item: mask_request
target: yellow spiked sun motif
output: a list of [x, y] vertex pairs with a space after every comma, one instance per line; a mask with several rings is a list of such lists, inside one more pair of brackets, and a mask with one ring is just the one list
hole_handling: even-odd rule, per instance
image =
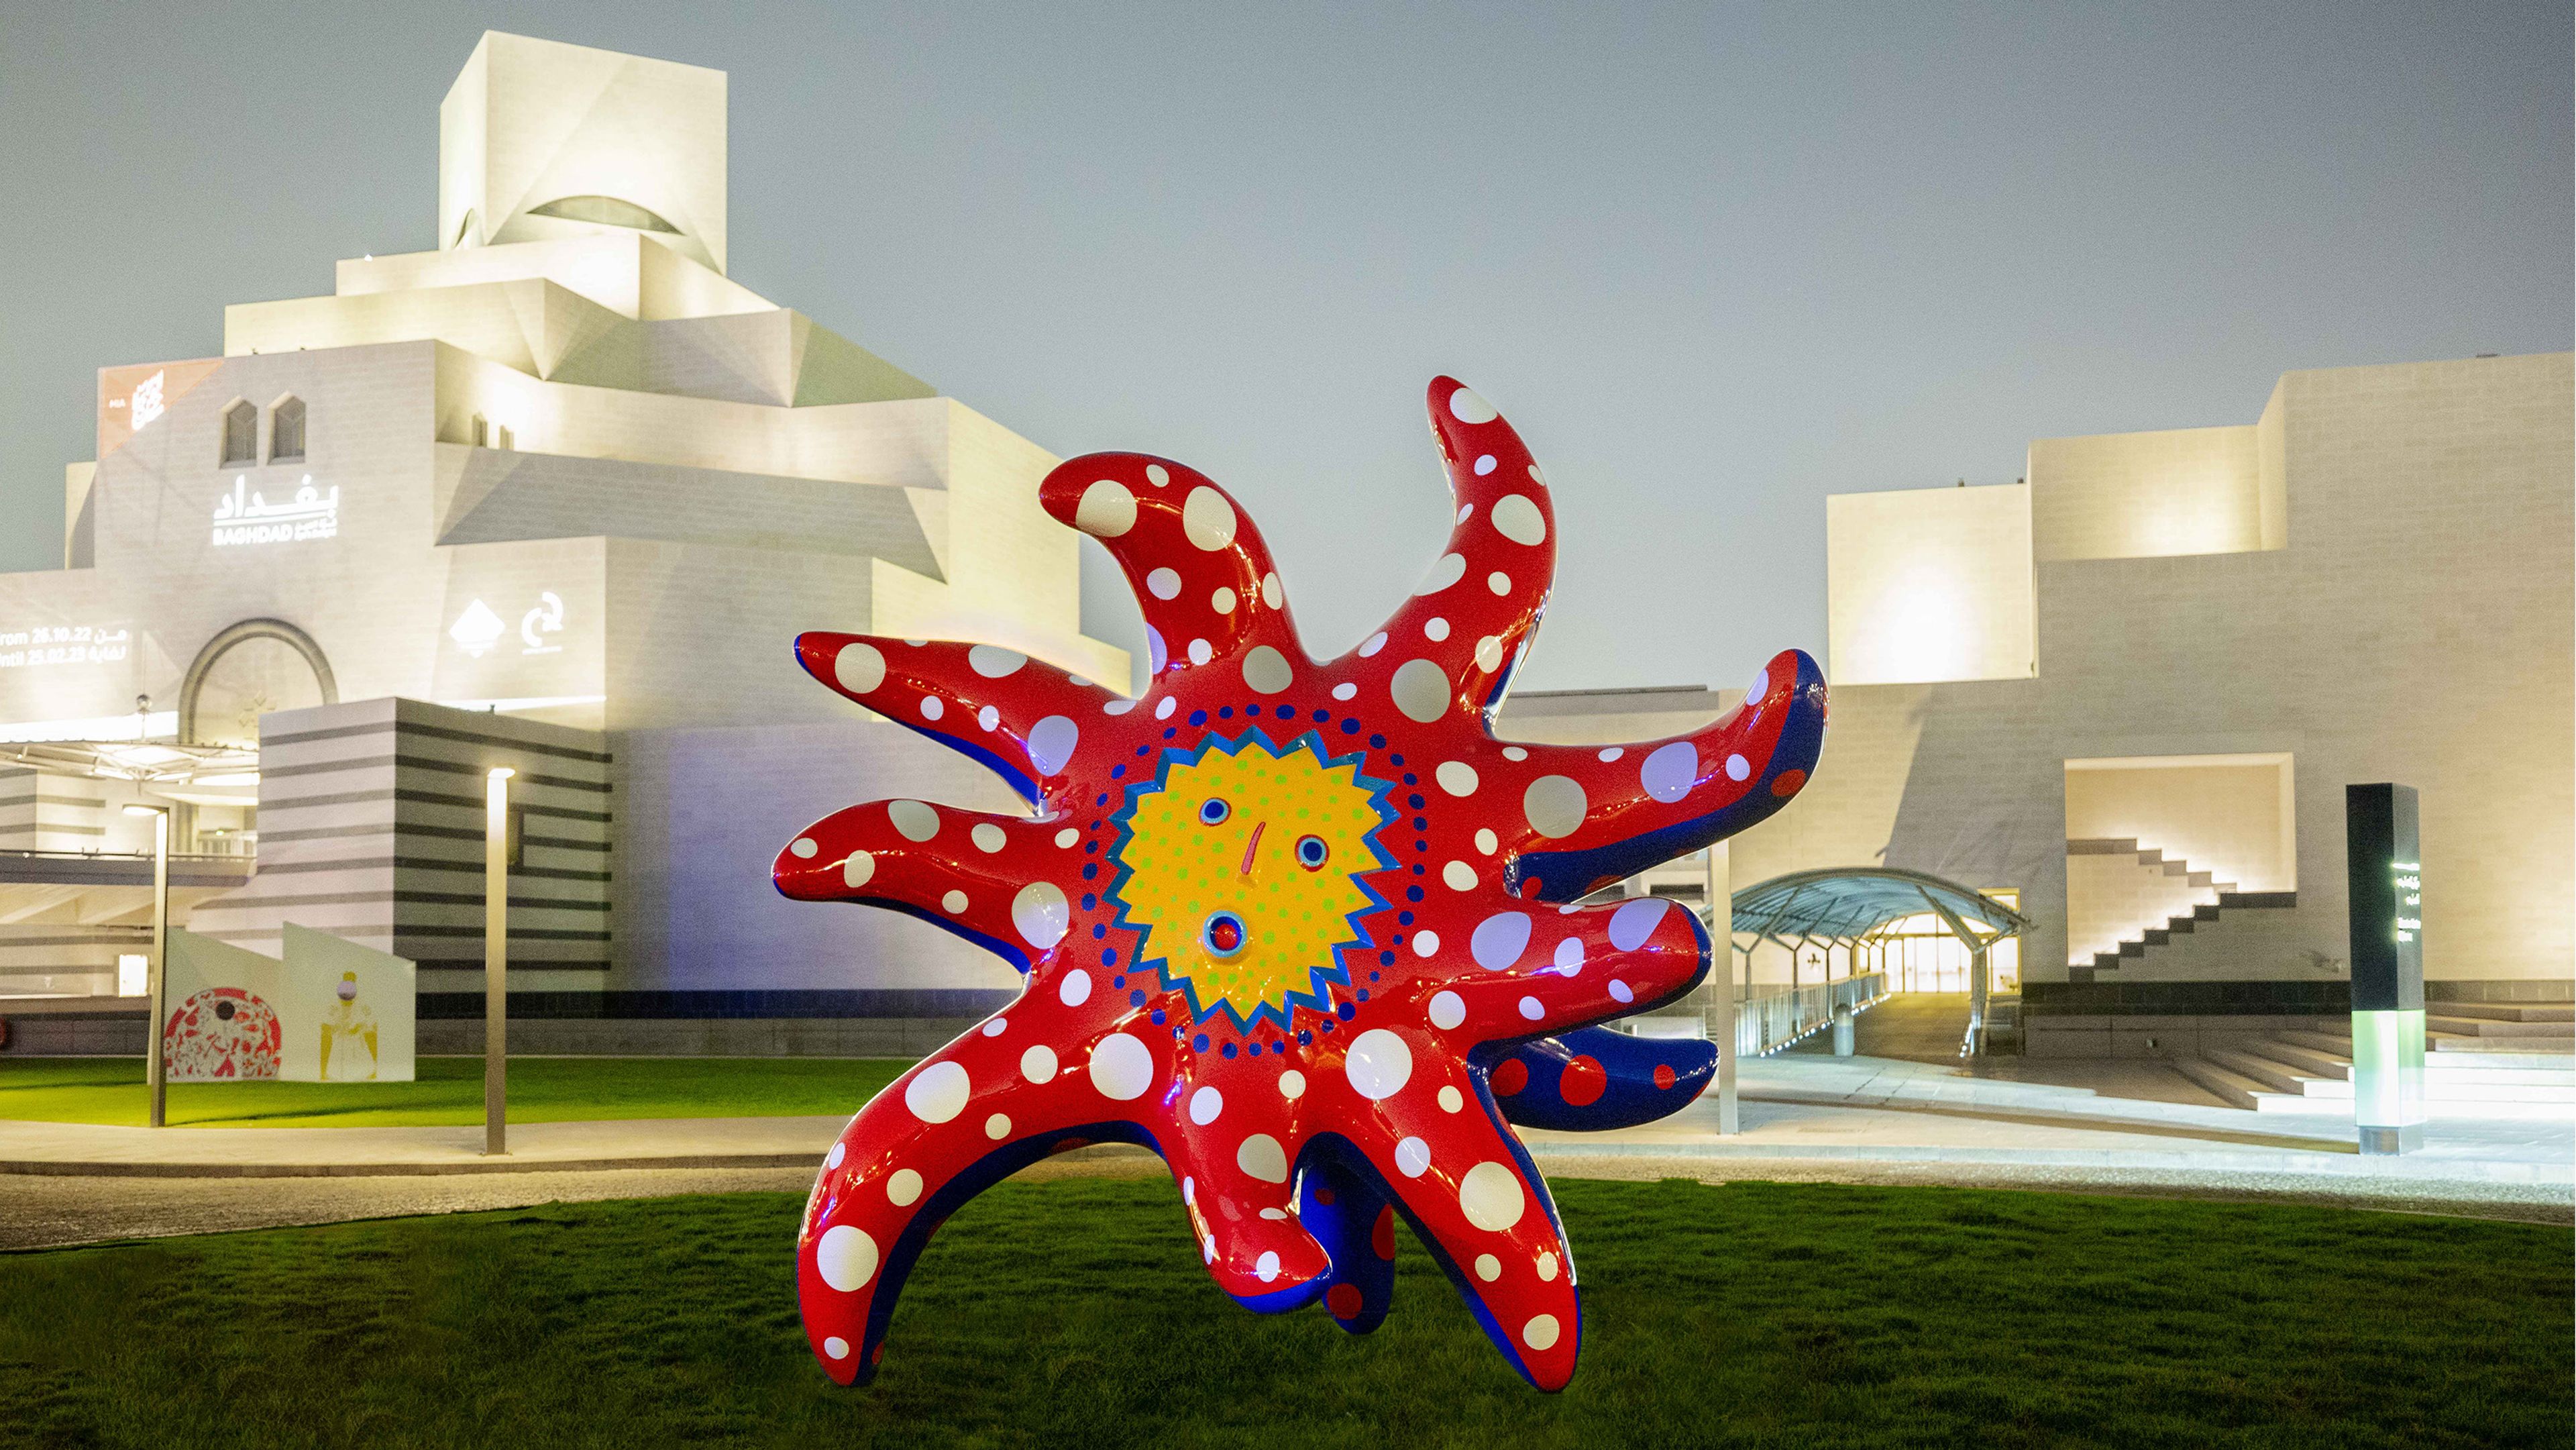
[[1140, 788], [1118, 818], [1126, 833], [1113, 854], [1121, 873], [1108, 895], [1122, 907], [1121, 924], [1145, 930], [1138, 960], [1159, 966], [1166, 985], [1186, 990], [1198, 1019], [1225, 1008], [1240, 1026], [1266, 1015], [1285, 1027], [1292, 1003], [1330, 1009], [1324, 986], [1349, 981], [1336, 951], [1364, 940], [1350, 918], [1387, 904], [1358, 879], [1394, 863], [1375, 844], [1375, 831], [1395, 813], [1383, 802], [1386, 784], [1359, 776], [1357, 755], [1329, 761], [1313, 735], [1276, 747], [1257, 729], [1234, 741], [1213, 738], [1199, 753], [1168, 752], [1158, 789]]

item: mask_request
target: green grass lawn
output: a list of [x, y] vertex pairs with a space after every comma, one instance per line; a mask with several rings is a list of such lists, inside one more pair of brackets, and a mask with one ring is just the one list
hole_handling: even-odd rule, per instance
[[1236, 1308], [1204, 1278], [1167, 1181], [1072, 1179], [1002, 1185], [956, 1214], [915, 1270], [875, 1386], [837, 1390], [811, 1361], [795, 1317], [791, 1245], [801, 1199], [771, 1194], [618, 1202], [0, 1256], [0, 1444], [380, 1446], [939, 1445], [1514, 1445], [2566, 1446], [2570, 1427], [2570, 1237], [2564, 1229], [2323, 1209], [1941, 1189], [1568, 1181], [1558, 1191], [1584, 1276], [1586, 1345], [1570, 1391], [1542, 1397], [1506, 1370], [1418, 1246], [1406, 1244], [1394, 1317], [1374, 1337], [1345, 1337], [1318, 1308], [1266, 1319]]
[[[768, 1116], [851, 1113], [911, 1064], [893, 1060], [724, 1058], [531, 1058], [510, 1060], [509, 1111], [514, 1123], [632, 1118]], [[374, 1084], [271, 1082], [170, 1085], [167, 1120], [176, 1126], [255, 1127], [476, 1124], [483, 1120], [482, 1058], [422, 1057], [415, 1082]], [[0, 1119], [143, 1125], [149, 1112], [141, 1058], [0, 1058]]]

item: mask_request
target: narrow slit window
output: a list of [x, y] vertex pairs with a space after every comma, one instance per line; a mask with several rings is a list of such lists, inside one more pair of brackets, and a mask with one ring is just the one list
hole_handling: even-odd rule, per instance
[[257, 463], [258, 409], [245, 399], [229, 405], [223, 416], [222, 464], [227, 466]]
[[270, 458], [271, 462], [302, 462], [306, 454], [306, 405], [303, 400], [290, 396], [279, 401], [272, 409]]

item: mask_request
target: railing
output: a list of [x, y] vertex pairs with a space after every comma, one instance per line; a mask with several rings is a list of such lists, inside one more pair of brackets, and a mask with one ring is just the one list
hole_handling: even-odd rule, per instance
[[[1837, 980], [1800, 986], [1739, 1002], [1736, 1007], [1736, 1039], [1738, 1056], [1747, 1057], [1771, 1053], [1831, 1024], [1837, 1007], [1861, 1011], [1890, 996], [1885, 973], [1868, 973]], [[1710, 1037], [1710, 1012], [1705, 1008], [1626, 1019], [1613, 1025], [1623, 1031], [1646, 1037]]]
[[1739, 1057], [1767, 1054], [1831, 1025], [1837, 1008], [1865, 1009], [1888, 996], [1885, 973], [1868, 973], [1830, 982], [1811, 984], [1737, 1003], [1736, 1046]]

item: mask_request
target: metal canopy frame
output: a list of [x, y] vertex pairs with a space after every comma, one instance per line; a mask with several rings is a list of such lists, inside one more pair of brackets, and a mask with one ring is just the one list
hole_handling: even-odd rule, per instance
[[1818, 941], [1855, 948], [1873, 946], [1889, 925], [1929, 912], [1970, 952], [1970, 1020], [1963, 1038], [1962, 1056], [1984, 1053], [1992, 948], [1999, 942], [2025, 935], [2034, 924], [2018, 911], [1974, 889], [1924, 873], [1889, 867], [1854, 867], [1805, 871], [1780, 876], [1736, 892], [1731, 899], [1736, 950], [1744, 954], [1749, 972], [1751, 952], [1767, 940], [1790, 952], [1794, 963], [1800, 945]]

